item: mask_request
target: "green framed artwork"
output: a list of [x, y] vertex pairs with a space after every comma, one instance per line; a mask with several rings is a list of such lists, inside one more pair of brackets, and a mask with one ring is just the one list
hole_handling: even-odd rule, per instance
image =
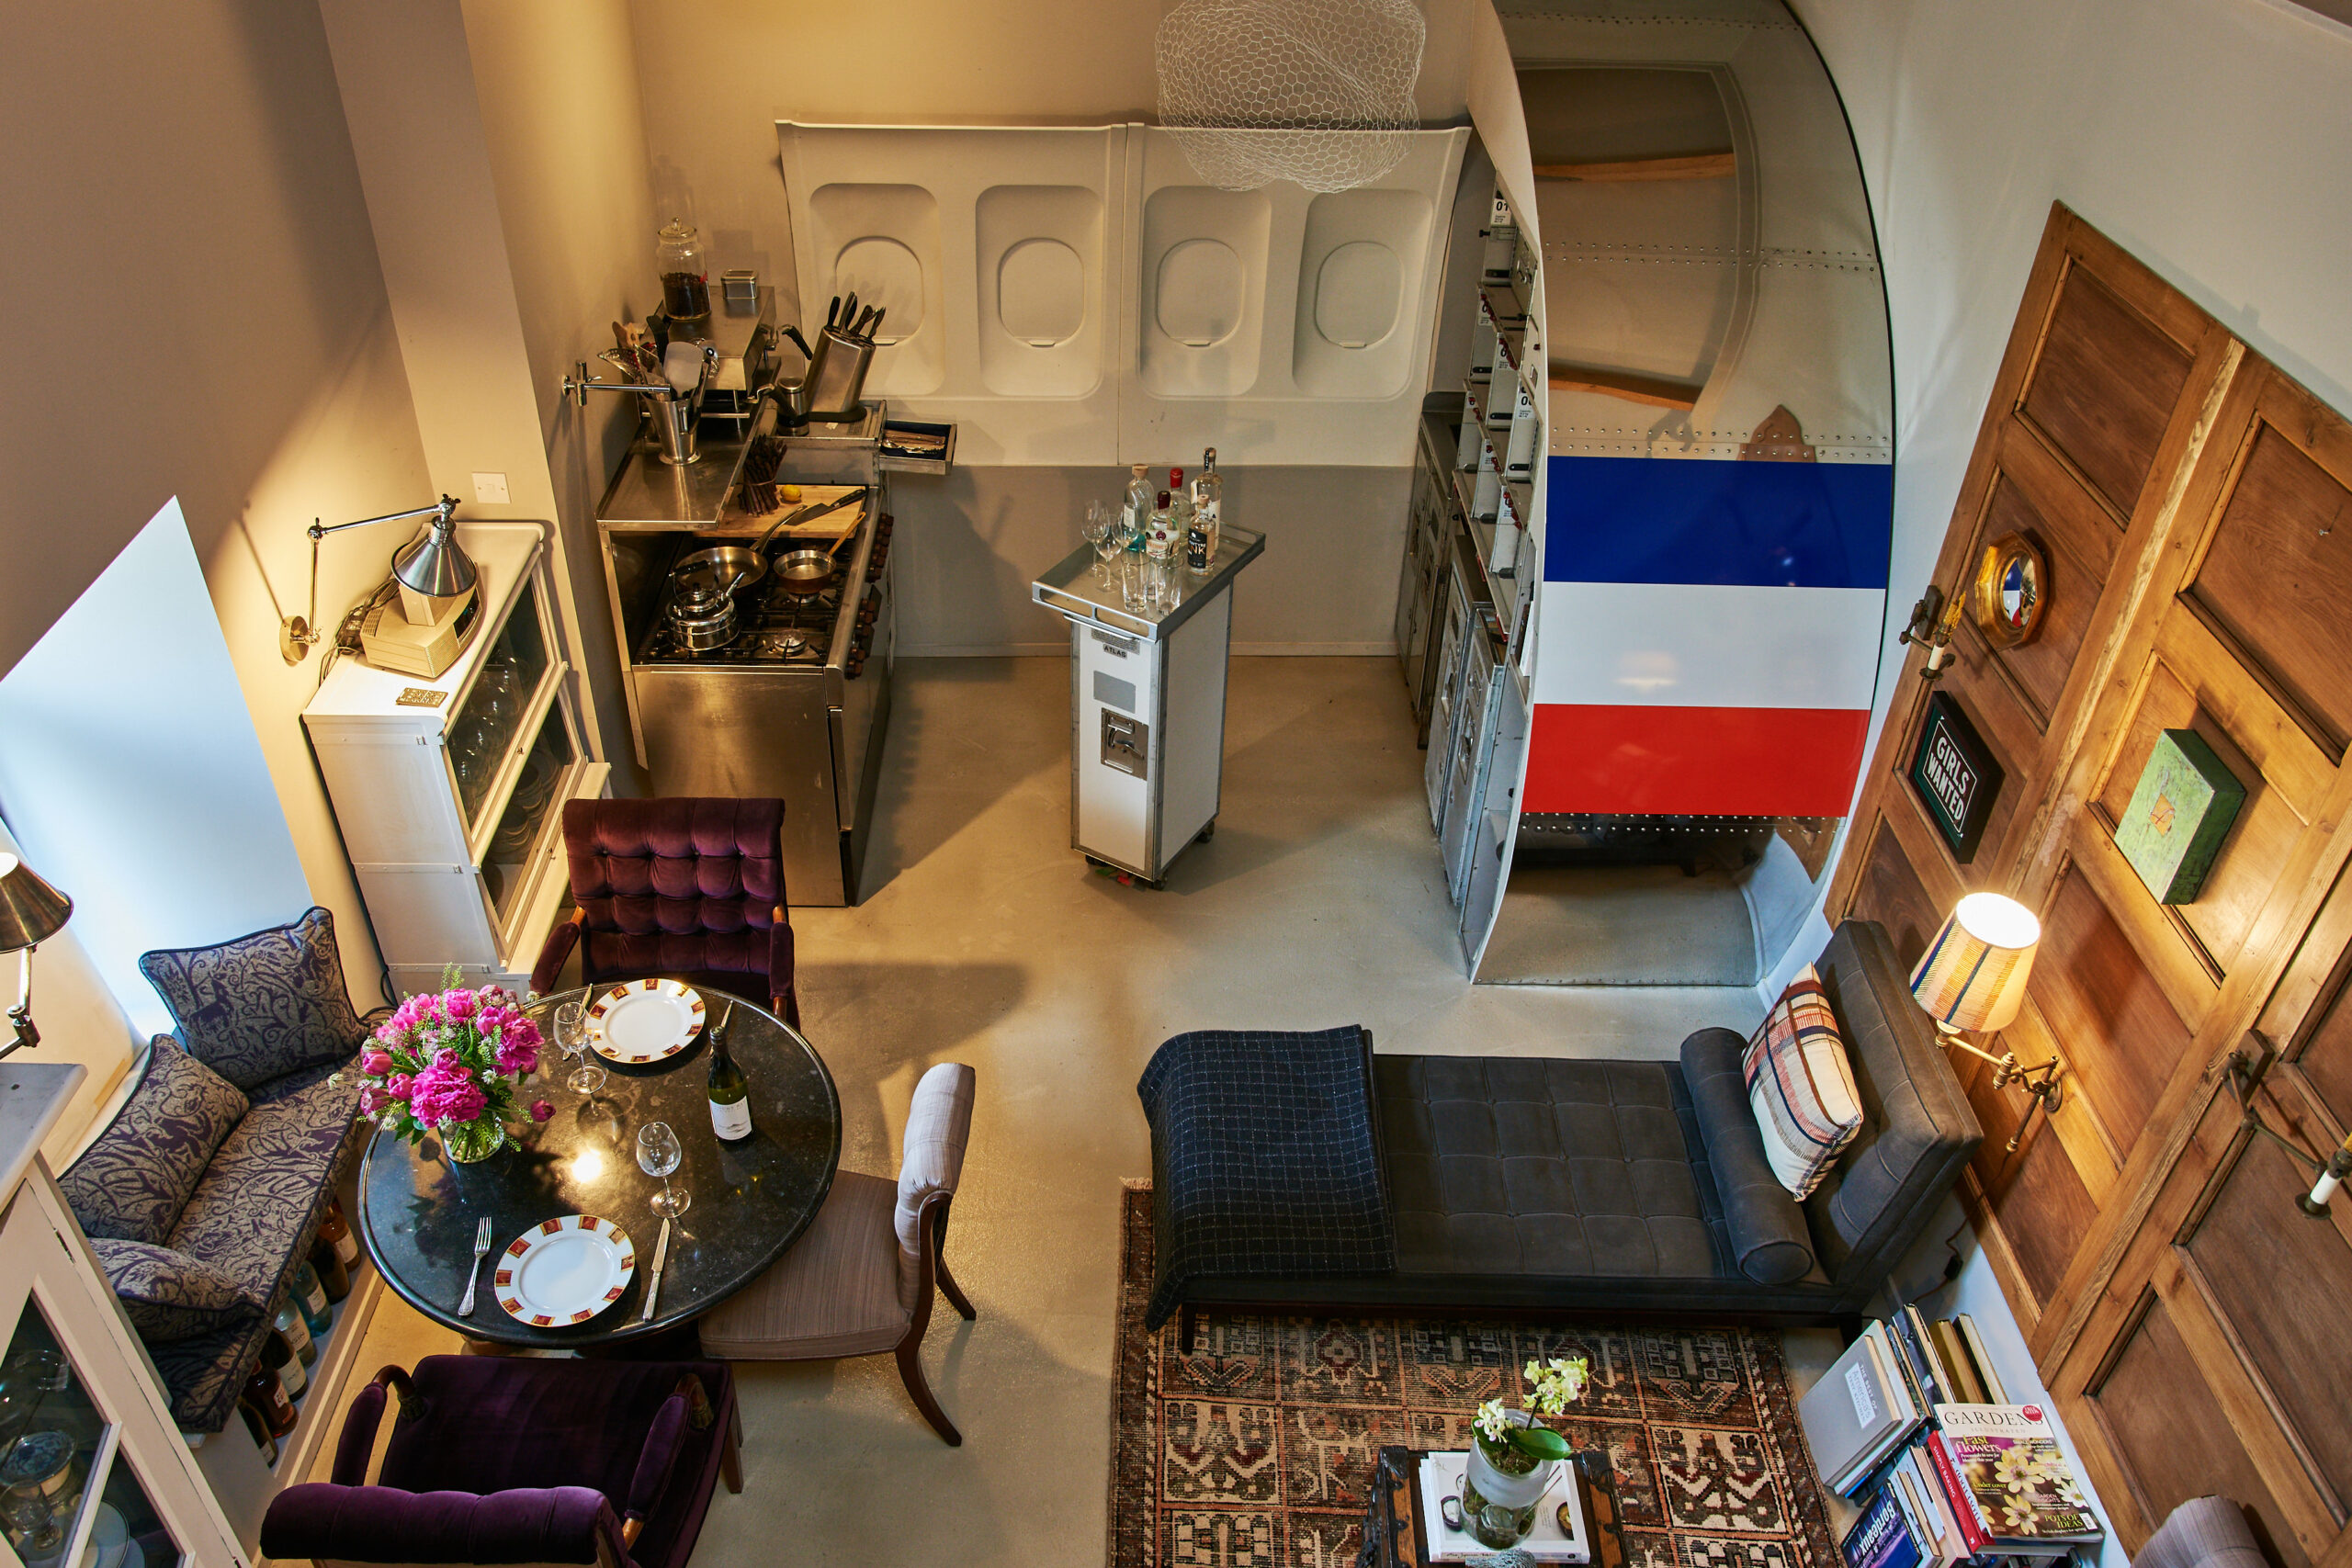
[[1995, 800], [2004, 782], [2004, 772], [1963, 710], [1948, 692], [1933, 692], [1906, 776], [1958, 864], [1969, 864], [1980, 844]]
[[2247, 792], [2202, 737], [2191, 728], [2162, 730], [2114, 834], [2116, 845], [2159, 903], [2172, 905], [2193, 903], [2244, 802]]

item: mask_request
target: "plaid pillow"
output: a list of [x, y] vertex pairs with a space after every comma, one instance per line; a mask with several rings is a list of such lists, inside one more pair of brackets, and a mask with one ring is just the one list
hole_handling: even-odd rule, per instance
[[1858, 1134], [1864, 1118], [1835, 1016], [1815, 969], [1809, 964], [1789, 986], [1749, 1043], [1744, 1056], [1744, 1081], [1775, 1179], [1801, 1200], [1810, 1195], [1838, 1156]]

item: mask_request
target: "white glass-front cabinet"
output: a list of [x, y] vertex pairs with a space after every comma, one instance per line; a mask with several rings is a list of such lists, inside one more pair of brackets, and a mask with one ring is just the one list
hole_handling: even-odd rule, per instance
[[460, 524], [458, 536], [480, 569], [484, 625], [458, 661], [435, 681], [423, 681], [343, 658], [304, 712], [304, 721], [381, 951], [401, 993], [437, 988], [446, 965], [456, 963], [469, 984], [497, 981], [521, 989], [567, 886], [560, 823], [564, 801], [605, 794], [610, 769], [587, 756], [551, 601], [541, 526], [527, 523]]
[[7, 1546], [0, 1560], [36, 1568], [78, 1563], [98, 1568], [242, 1568], [244, 1560], [162, 1400], [160, 1385], [43, 1167], [34, 1165], [0, 1216], [0, 1322], [8, 1335], [0, 1372], [0, 1520]]

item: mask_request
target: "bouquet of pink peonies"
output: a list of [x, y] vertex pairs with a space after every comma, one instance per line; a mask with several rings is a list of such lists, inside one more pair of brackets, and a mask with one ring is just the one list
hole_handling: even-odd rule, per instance
[[525, 1116], [542, 1122], [553, 1113], [548, 1100], [534, 1100], [526, 1113], [517, 1104], [519, 1083], [537, 1067], [542, 1035], [513, 993], [494, 985], [476, 989], [458, 987], [454, 965], [444, 977], [449, 987], [439, 993], [409, 997], [375, 1031], [357, 1061], [360, 1113], [382, 1128], [416, 1143], [428, 1131], [438, 1133], [451, 1157], [464, 1163], [485, 1157], [518, 1135], [510, 1129]]

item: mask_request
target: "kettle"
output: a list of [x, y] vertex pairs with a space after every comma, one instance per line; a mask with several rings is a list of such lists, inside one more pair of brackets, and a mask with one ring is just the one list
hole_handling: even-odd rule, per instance
[[849, 311], [839, 310], [840, 323], [830, 322], [819, 333], [814, 349], [797, 327], [788, 325], [782, 330], [803, 353], [808, 364], [797, 380], [786, 382], [780, 371], [770, 389], [784, 406], [790, 425], [804, 426], [811, 422], [833, 423], [856, 422], [865, 416], [860, 395], [876, 345], [874, 337], [849, 330]]

